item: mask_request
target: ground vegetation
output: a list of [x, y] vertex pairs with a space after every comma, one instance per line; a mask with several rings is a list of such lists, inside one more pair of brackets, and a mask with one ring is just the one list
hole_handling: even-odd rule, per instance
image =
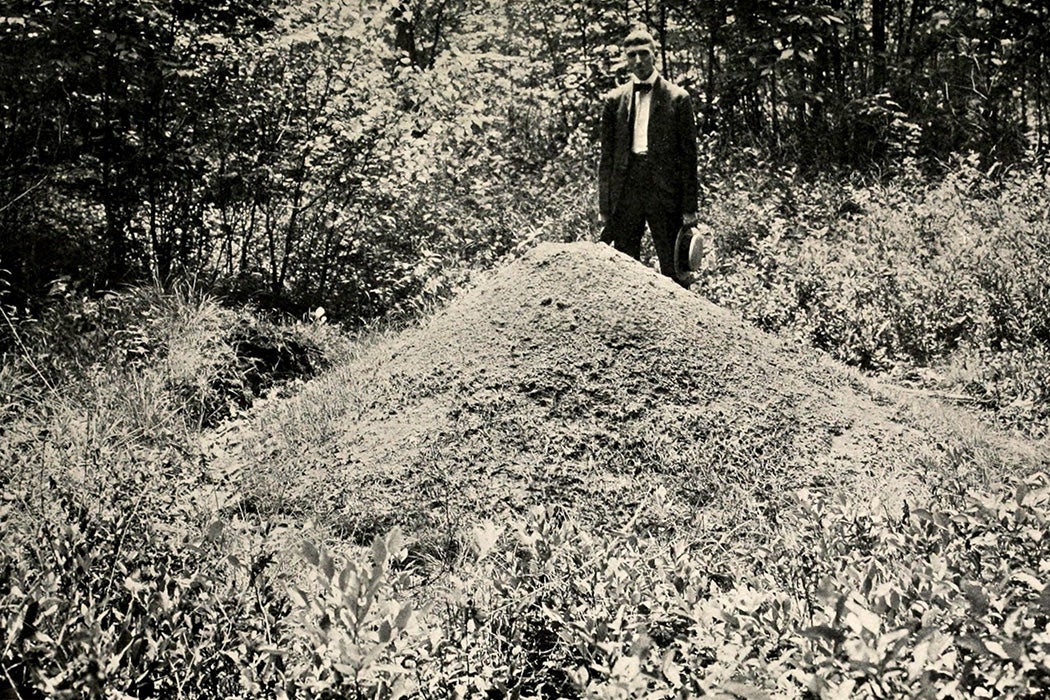
[[[603, 245], [545, 244], [501, 265], [422, 324], [402, 329], [376, 328], [350, 341], [319, 317], [284, 328], [254, 320], [254, 345], [313, 348], [285, 375], [277, 362], [244, 364], [236, 351], [253, 316], [232, 314], [202, 295], [152, 299], [147, 354], [129, 358], [123, 334], [101, 335], [95, 362], [70, 375], [62, 392], [42, 391], [5, 416], [1, 611], [3, 682], [15, 697], [689, 697], [876, 697], [922, 695], [1029, 697], [1047, 688], [1047, 452], [1045, 443], [995, 429], [969, 413], [873, 380], [792, 339], [770, 334]], [[244, 410], [241, 389], [263, 372], [272, 386]], [[217, 424], [199, 409], [225, 400], [229, 413]], [[27, 336], [27, 359], [49, 346]], [[187, 401], [187, 386], [211, 398]], [[45, 369], [27, 361], [24, 374]]]
[[[7, 2], [0, 27], [0, 692], [24, 698], [643, 697], [1040, 697], [1050, 687], [1047, 438], [1050, 403], [1046, 81], [1047, 11], [1041, 2], [623, 2], [183, 2], [53, 2]], [[594, 244], [597, 96], [621, 79], [616, 42], [639, 19], [660, 33], [659, 68], [691, 90], [698, 116], [704, 261], [686, 292], [640, 264]]]

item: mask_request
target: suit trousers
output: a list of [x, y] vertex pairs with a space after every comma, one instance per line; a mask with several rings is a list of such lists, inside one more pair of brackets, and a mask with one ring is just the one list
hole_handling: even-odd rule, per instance
[[601, 237], [602, 242], [611, 244], [618, 250], [639, 260], [642, 240], [647, 222], [659, 261], [661, 273], [677, 280], [674, 264], [674, 248], [682, 220], [681, 214], [664, 202], [659, 201], [654, 185], [651, 164], [647, 155], [632, 154], [625, 179], [623, 191]]

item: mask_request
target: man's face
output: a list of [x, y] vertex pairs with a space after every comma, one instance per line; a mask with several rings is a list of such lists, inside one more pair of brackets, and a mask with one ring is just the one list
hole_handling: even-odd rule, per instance
[[652, 46], [645, 44], [637, 45], [626, 46], [625, 49], [628, 70], [632, 73], [640, 80], [644, 80], [648, 78], [654, 69], [654, 56]]

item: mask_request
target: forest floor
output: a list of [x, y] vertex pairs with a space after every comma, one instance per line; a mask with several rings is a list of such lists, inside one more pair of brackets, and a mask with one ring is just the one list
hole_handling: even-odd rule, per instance
[[724, 552], [731, 542], [763, 536], [802, 492], [838, 493], [853, 502], [898, 513], [905, 501], [920, 502], [949, 482], [987, 486], [1006, 470], [1025, 472], [1048, 464], [1041, 446], [1017, 441], [982, 427], [974, 416], [875, 382], [813, 351], [754, 329], [739, 318], [602, 244], [544, 244], [490, 273], [421, 326], [376, 340], [292, 398], [271, 402], [208, 437], [206, 448], [213, 470], [237, 474], [236, 505], [320, 522], [331, 536], [364, 544], [396, 523], [420, 538], [426, 551], [447, 548], [464, 523], [541, 506], [560, 508], [593, 525], [688, 533]]
[[[205, 302], [182, 306], [155, 336], [177, 339], [145, 371], [89, 375], [83, 389], [33, 416], [10, 420], [0, 450], [5, 494], [0, 506], [0, 567], [17, 583], [0, 592], [0, 629], [21, 629], [3, 659], [9, 685], [42, 688], [66, 672], [80, 698], [97, 678], [77, 676], [88, 664], [130, 672], [105, 678], [127, 696], [189, 672], [202, 698], [243, 686], [246, 698], [280, 696], [288, 688], [335, 696], [397, 694], [547, 697], [849, 697], [861, 681], [887, 697], [931, 696], [948, 680], [990, 696], [1036, 697], [1045, 687], [1049, 499], [1047, 442], [1005, 434], [976, 414], [864, 376], [795, 341], [769, 334], [603, 244], [548, 242], [507, 260], [416, 326], [368, 331], [352, 337], [316, 321], [283, 335]], [[186, 430], [171, 401], [238, 375], [221, 367], [256, 367], [255, 356], [290, 349], [299, 338], [325, 348], [326, 369], [273, 383], [264, 397], [210, 428]], [[216, 403], [184, 399], [182, 411]]]

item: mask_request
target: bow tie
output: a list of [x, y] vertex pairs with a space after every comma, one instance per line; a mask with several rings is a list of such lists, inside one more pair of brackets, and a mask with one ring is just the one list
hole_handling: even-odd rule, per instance
[[652, 83], [639, 82], [634, 84], [633, 89], [635, 93], [647, 93], [651, 91], [653, 87]]

